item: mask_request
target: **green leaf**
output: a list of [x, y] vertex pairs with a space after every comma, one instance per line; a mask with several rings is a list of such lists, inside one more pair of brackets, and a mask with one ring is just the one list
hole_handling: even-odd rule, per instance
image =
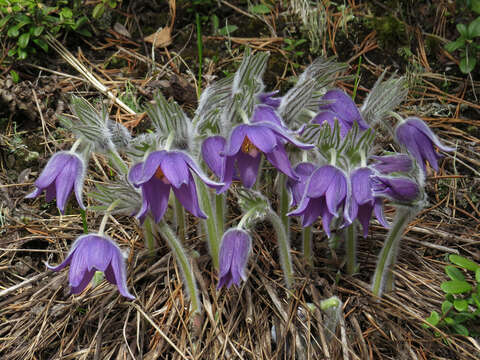
[[444, 47], [447, 51], [451, 53], [460, 48], [466, 47], [465, 46], [465, 39], [461, 38], [460, 38], [455, 41], [447, 43]]
[[17, 26], [13, 26], [9, 28], [7, 32], [7, 36], [10, 37], [18, 37], [19, 33], [19, 30]]
[[445, 300], [442, 304], [441, 308], [442, 310], [442, 314], [445, 314], [450, 311], [450, 310], [453, 306], [452, 302]]
[[456, 310], [462, 312], [467, 310], [468, 308], [468, 301], [464, 299], [456, 299], [454, 302], [454, 306]]
[[472, 271], [476, 271], [480, 266], [476, 263], [466, 258], [455, 254], [451, 254], [449, 257], [450, 262], [463, 268]]
[[218, 30], [218, 34], [222, 36], [227, 36], [237, 30], [239, 28], [235, 25], [226, 25], [226, 26]]
[[453, 280], [451, 281], [447, 281], [442, 283], [440, 287], [446, 293], [453, 294], [457, 294], [469, 292], [472, 290], [472, 287], [468, 282], [464, 281]]
[[456, 324], [454, 325], [453, 326], [454, 331], [455, 330], [457, 334], [465, 336], [469, 336], [469, 332], [467, 328], [464, 326], [460, 324]]
[[250, 11], [255, 14], [269, 14], [271, 11], [271, 9], [267, 6], [263, 4], [259, 4], [250, 8]]
[[100, 3], [96, 5], [92, 12], [92, 17], [95, 19], [99, 19], [103, 14], [105, 10], [104, 4]]
[[471, 296], [471, 297], [474, 301], [478, 309], [479, 308], [480, 310], [480, 295], [473, 293]]
[[60, 16], [64, 18], [69, 19], [73, 17], [73, 13], [71, 9], [64, 7], [66, 8], [62, 8], [62, 10], [60, 12]]
[[459, 67], [462, 72], [462, 73], [467, 74], [472, 72], [475, 67], [476, 63], [476, 58], [475, 58], [470, 55], [467, 59], [467, 57], [463, 57], [460, 61]]
[[38, 26], [33, 28], [33, 35], [36, 37], [40, 36], [42, 33], [44, 29], [44, 26]]
[[78, 19], [77, 19], [75, 23], [72, 27], [75, 31], [76, 30], [82, 27], [88, 20], [89, 19], [85, 16], [83, 16]]
[[39, 38], [40, 39], [33, 39], [32, 41], [43, 50], [43, 51], [48, 52], [48, 45], [43, 39]]
[[455, 324], [455, 322], [453, 318], [449, 317], [445, 317], [444, 320], [447, 325], [451, 325], [450, 326]]
[[448, 276], [449, 276], [451, 280], [455, 280], [464, 281], [465, 279], [465, 278], [462, 272], [457, 267], [450, 265], [445, 267], [445, 271]]
[[76, 29], [75, 31], [83, 36], [87, 37], [91, 37], [92, 35], [92, 34], [89, 30], [85, 29]]
[[456, 29], [457, 27], [458, 32], [464, 37], [468, 37], [467, 26], [464, 24], [457, 24]]
[[14, 83], [17, 84], [19, 81], [20, 80], [19, 75], [16, 71], [12, 70], [11, 69], [10, 74]]
[[480, 16], [478, 17], [468, 25], [468, 33], [470, 38], [472, 39], [480, 36]]
[[18, 59], [23, 60], [25, 60], [27, 58], [28, 54], [26, 50], [21, 48], [18, 48], [17, 51]]
[[471, 3], [471, 9], [478, 14], [480, 14], [480, 0], [472, 0]]
[[30, 38], [30, 33], [23, 33], [23, 34], [19, 36], [18, 41], [18, 46], [21, 48], [26, 48], [29, 42]]
[[475, 272], [475, 280], [478, 282], [476, 283], [480, 283], [480, 268], [477, 268]]
[[425, 319], [429, 324], [434, 326], [438, 325], [440, 318], [438, 312], [434, 311], [432, 311], [430, 316], [429, 317]]
[[0, 19], [0, 28], [1, 28], [6, 25], [11, 18], [11, 15], [7, 15], [9, 16], [5, 16], [4, 18]]

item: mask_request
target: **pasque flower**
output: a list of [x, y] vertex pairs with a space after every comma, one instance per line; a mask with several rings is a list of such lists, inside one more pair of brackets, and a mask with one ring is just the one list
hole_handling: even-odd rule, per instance
[[216, 137], [206, 139], [202, 147], [202, 154], [205, 161], [216, 174], [221, 168], [221, 180], [225, 185], [219, 192], [225, 191], [230, 185], [236, 173], [246, 188], [252, 187], [257, 177], [262, 153], [275, 168], [291, 178], [298, 179], [292, 168], [283, 142], [289, 142], [302, 149], [311, 149], [313, 145], [305, 144], [294, 139], [289, 132], [275, 121], [270, 110], [266, 107], [258, 107], [254, 116], [255, 122], [250, 124], [242, 124], [235, 127], [232, 132], [228, 142]]
[[281, 100], [281, 98], [277, 97], [273, 97], [279, 93], [279, 91], [278, 90], [266, 93], [262, 93], [257, 96], [260, 102], [271, 107], [276, 109], [280, 106]]
[[178, 151], [167, 151], [163, 150], [150, 153], [144, 163], [140, 163], [133, 166], [129, 173], [129, 180], [134, 186], [142, 188], [142, 207], [136, 216], [141, 220], [149, 209], [150, 210], [156, 222], [160, 221], [164, 215], [168, 205], [168, 201], [171, 188], [183, 207], [195, 216], [202, 218], [206, 217], [199, 205], [195, 182], [193, 177], [192, 172], [198, 175], [207, 186], [218, 189], [224, 184], [212, 181], [203, 173], [192, 159], [185, 153]]
[[404, 177], [378, 176], [371, 176], [372, 188], [374, 196], [382, 196], [394, 201], [409, 203], [418, 199], [420, 194], [419, 185], [414, 181], [408, 178]]
[[34, 184], [37, 188], [25, 197], [28, 198], [34, 198], [38, 196], [46, 189], [46, 202], [52, 201], [56, 196], [57, 206], [61, 213], [64, 214], [65, 206], [69, 196], [73, 188], [78, 203], [81, 208], [85, 209], [82, 199], [82, 195], [85, 172], [85, 165], [83, 159], [74, 152], [62, 151], [53, 155], [40, 175]]
[[92, 279], [96, 271], [102, 271], [105, 275], [107, 281], [117, 286], [121, 295], [130, 299], [136, 298], [128, 292], [126, 281], [126, 268], [124, 258], [120, 249], [110, 238], [99, 234], [92, 233], [78, 237], [74, 243], [66, 259], [59, 266], [54, 266], [46, 265], [51, 270], [58, 271], [70, 264], [69, 275], [69, 281], [71, 288], [71, 293], [76, 294], [81, 293]]
[[395, 133], [396, 141], [400, 144], [405, 146], [408, 151], [417, 161], [417, 162], [426, 174], [426, 168], [425, 161], [428, 161], [434, 170], [438, 172], [438, 164], [437, 160], [443, 157], [435, 151], [434, 145], [435, 146], [444, 151], [453, 151], [454, 149], [446, 146], [441, 143], [437, 137], [421, 119], [414, 117], [410, 117], [396, 127]]
[[379, 172], [383, 174], [389, 174], [395, 172], [408, 172], [412, 170], [412, 160], [408, 155], [404, 154], [394, 154], [396, 155], [374, 156], [370, 156], [370, 159], [376, 161], [372, 164], [372, 168]]
[[339, 169], [330, 165], [325, 165], [314, 171], [310, 177], [306, 190], [297, 209], [287, 214], [290, 216], [295, 215], [303, 217], [302, 224], [305, 227], [309, 226], [321, 215], [323, 227], [329, 238], [331, 234], [330, 225], [333, 218], [339, 216], [338, 211], [345, 203], [347, 192], [347, 181], [343, 172]]
[[238, 228], [234, 229], [229, 229], [223, 236], [220, 248], [219, 261], [220, 266], [219, 275], [219, 282], [217, 288], [218, 289], [224, 286], [230, 288], [233, 284], [238, 286], [242, 280], [246, 280], [245, 270], [250, 252], [251, 248], [251, 239], [248, 233], [244, 230]]
[[364, 167], [354, 170], [350, 176], [351, 188], [351, 195], [349, 201], [349, 220], [354, 222], [354, 219], [358, 219], [362, 226], [363, 230], [363, 235], [365, 238], [368, 234], [369, 224], [372, 213], [373, 210], [377, 219], [383, 226], [388, 228], [389, 226], [384, 217], [383, 210], [383, 198], [375, 197], [372, 188], [372, 182], [371, 178], [373, 171], [369, 168]]
[[316, 168], [312, 163], [303, 162], [296, 165], [294, 169], [295, 173], [299, 176], [297, 180], [289, 178], [286, 183], [287, 188], [291, 194], [291, 198], [290, 207], [298, 206], [302, 198], [306, 188], [309, 179], [312, 174]]
[[336, 119], [339, 124], [341, 138], [345, 137], [348, 132], [356, 121], [360, 130], [365, 130], [369, 128], [369, 125], [365, 122], [353, 100], [344, 92], [338, 89], [334, 89], [329, 91], [321, 98], [322, 102], [328, 102], [328, 103], [320, 106], [320, 111], [312, 120], [313, 123], [320, 124], [327, 122], [333, 130], [335, 121]]

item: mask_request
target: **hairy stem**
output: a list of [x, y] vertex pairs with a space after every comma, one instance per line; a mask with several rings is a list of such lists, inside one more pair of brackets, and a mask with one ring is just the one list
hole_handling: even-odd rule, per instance
[[307, 265], [311, 266], [313, 264], [312, 249], [312, 228], [313, 227], [309, 226], [308, 227], [304, 227], [302, 230], [303, 250], [304, 259], [305, 259]]
[[225, 219], [225, 212], [224, 208], [225, 204], [225, 195], [223, 194], [215, 194], [215, 208], [216, 218], [217, 234], [218, 238], [222, 237], [224, 233]]
[[347, 272], [350, 276], [357, 272], [357, 265], [356, 261], [357, 257], [356, 251], [357, 241], [357, 234], [355, 226], [355, 222], [346, 227], [344, 231], [346, 248]]
[[169, 247], [174, 253], [177, 261], [181, 269], [186, 284], [186, 288], [190, 298], [191, 304], [191, 310], [195, 313], [200, 312], [201, 308], [198, 292], [194, 275], [193, 270], [181, 243], [175, 235], [171, 228], [166, 222], [162, 220], [158, 223], [159, 233], [164, 237], [167, 242]]
[[207, 217], [204, 221], [205, 226], [207, 233], [207, 241], [209, 246], [209, 250], [215, 270], [219, 270], [219, 250], [221, 238], [217, 232], [217, 226], [215, 222], [215, 216], [210, 196], [209, 191], [206, 186], [202, 181], [197, 181], [197, 186], [201, 208], [206, 213]]
[[176, 223], [178, 231], [178, 236], [181, 241], [185, 240], [186, 233], [185, 212], [183, 207], [179, 200], [175, 196], [175, 209]]
[[143, 232], [144, 236], [145, 246], [148, 250], [150, 255], [153, 255], [155, 244], [155, 240], [153, 230], [152, 218], [149, 216], [147, 216], [144, 221], [143, 226]]
[[287, 215], [289, 204], [288, 194], [286, 184], [287, 180], [287, 176], [279, 173], [279, 179], [278, 183], [279, 189], [278, 189], [280, 201], [279, 206], [279, 214], [288, 237], [289, 233], [289, 218]]
[[412, 211], [411, 209], [404, 207], [398, 207], [393, 224], [388, 234], [384, 245], [380, 253], [372, 284], [372, 292], [377, 296], [381, 296], [388, 272], [391, 265], [392, 257], [395, 247], [397, 249], [404, 230], [408, 224], [411, 217]]
[[123, 174], [127, 174], [128, 172], [128, 166], [125, 162], [120, 156], [116, 149], [111, 149], [107, 152], [109, 156], [112, 161], [112, 163], [119, 172]]
[[292, 285], [293, 279], [293, 267], [291, 259], [289, 239], [283, 223], [281, 219], [273, 210], [269, 209], [267, 213], [266, 217], [272, 224], [277, 236], [279, 251], [280, 260], [285, 277], [286, 286], [290, 289]]

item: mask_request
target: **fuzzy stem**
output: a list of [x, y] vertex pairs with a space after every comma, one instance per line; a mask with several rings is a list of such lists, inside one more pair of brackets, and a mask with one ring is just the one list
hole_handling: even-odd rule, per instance
[[388, 114], [397, 120], [401, 123], [405, 122], [404, 118], [401, 117], [398, 113], [391, 111], [389, 112], [388, 113]]
[[392, 255], [400, 240], [404, 230], [408, 224], [411, 217], [412, 210], [405, 207], [398, 207], [393, 224], [388, 234], [384, 245], [380, 253], [378, 263], [374, 275], [372, 285], [372, 291], [374, 295], [381, 296], [382, 292], [382, 286], [385, 282], [387, 274], [391, 265], [390, 260], [392, 260]]
[[164, 237], [167, 242], [169, 247], [174, 253], [177, 261], [180, 266], [183, 275], [186, 283], [186, 288], [190, 298], [191, 304], [191, 309], [194, 313], [198, 313], [201, 309], [199, 297], [192, 267], [180, 242], [170, 227], [166, 222], [162, 220], [158, 224], [159, 229], [159, 233]]
[[127, 174], [128, 172], [128, 166], [120, 156], [116, 150], [117, 149], [109, 149], [108, 154], [113, 164], [116, 168], [118, 170], [123, 174]]
[[215, 216], [209, 192], [205, 184], [201, 181], [197, 181], [197, 186], [201, 208], [206, 213], [207, 217], [204, 221], [205, 226], [207, 233], [207, 239], [209, 247], [209, 251], [212, 258], [213, 263], [215, 270], [219, 270], [219, 248], [221, 239], [217, 233], [217, 226], [215, 222]]
[[289, 239], [283, 223], [280, 217], [276, 213], [269, 209], [266, 215], [266, 217], [272, 224], [277, 236], [278, 241], [279, 251], [280, 260], [285, 277], [286, 286], [290, 289], [292, 287], [293, 277], [293, 267], [290, 254], [290, 250]]
[[143, 230], [145, 245], [151, 255], [153, 255], [155, 244], [155, 240], [153, 232], [153, 227], [152, 220], [150, 216], [147, 216], [144, 221], [143, 226]]
[[287, 215], [289, 204], [288, 194], [286, 185], [287, 181], [287, 176], [283, 174], [279, 173], [279, 178], [278, 185], [280, 186], [279, 191], [280, 200], [279, 207], [279, 213], [288, 238], [289, 235], [289, 218]]
[[357, 234], [354, 222], [352, 224], [346, 227], [344, 231], [345, 240], [346, 246], [347, 268], [347, 274], [352, 275], [357, 272], [357, 265], [356, 260], [357, 256], [356, 252], [357, 238]]
[[169, 151], [173, 143], [175, 136], [176, 135], [174, 131], [172, 131], [167, 138], [165, 145], [164, 150]]
[[179, 237], [181, 241], [185, 239], [186, 233], [185, 212], [183, 207], [179, 200], [175, 196], [175, 209], [176, 223], [178, 230], [178, 237]]
[[118, 199], [113, 202], [110, 205], [106, 210], [101, 222], [98, 233], [101, 236], [103, 236], [108, 218], [110, 216], [111, 212], [120, 202], [120, 200]]
[[82, 140], [81, 138], [78, 138], [74, 143], [71, 148], [70, 151], [70, 152], [74, 153], [80, 144]]
[[302, 230], [303, 250], [304, 259], [305, 259], [307, 265], [311, 266], [313, 262], [312, 251], [312, 228], [313, 227], [309, 226], [308, 227], [304, 227]]
[[215, 209], [216, 217], [217, 235], [220, 239], [224, 234], [225, 216], [224, 208], [225, 204], [225, 198], [224, 194], [215, 194]]

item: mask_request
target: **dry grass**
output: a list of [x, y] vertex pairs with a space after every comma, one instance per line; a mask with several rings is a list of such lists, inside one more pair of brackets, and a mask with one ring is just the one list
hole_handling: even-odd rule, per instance
[[[176, 263], [161, 238], [154, 257], [147, 256], [138, 224], [130, 218], [117, 217], [110, 222], [109, 235], [128, 251], [128, 285], [137, 298], [133, 303], [125, 301], [111, 284], [103, 283], [76, 296], [69, 295], [67, 271], [56, 273], [46, 271], [43, 262], [57, 263], [63, 259], [75, 237], [83, 233], [81, 216], [73, 209], [68, 216], [57, 216], [53, 206], [44, 206], [42, 199], [33, 202], [23, 200], [39, 167], [33, 169], [34, 173], [14, 173], [3, 156], [0, 165], [0, 358], [6, 359], [373, 359], [480, 359], [479, 340], [442, 333], [440, 338], [421, 327], [431, 310], [438, 310], [443, 300], [440, 284], [444, 279], [445, 254], [458, 253], [480, 260], [480, 211], [478, 205], [480, 166], [478, 130], [470, 130], [469, 126], [478, 126], [478, 105], [472, 97], [471, 88], [480, 84], [460, 78], [431, 73], [423, 41], [418, 41], [419, 48], [411, 61], [423, 65], [423, 70], [414, 74], [408, 100], [399, 111], [406, 115], [416, 114], [423, 117], [448, 144], [457, 145], [458, 152], [447, 155], [439, 172], [430, 176], [427, 187], [430, 204], [407, 229], [396, 269], [396, 291], [378, 300], [367, 289], [385, 233], [382, 228], [373, 225], [369, 237], [359, 245], [360, 273], [352, 278], [343, 274], [342, 252], [331, 254], [320, 230], [315, 236], [315, 265], [311, 268], [304, 267], [299, 251], [298, 228], [294, 223], [292, 245], [296, 277], [294, 293], [289, 297], [284, 287], [273, 232], [266, 224], [258, 224], [248, 281], [239, 288], [218, 291], [204, 240], [196, 235], [196, 224], [191, 221], [185, 246], [191, 251], [204, 309], [202, 315], [188, 314], [189, 306]], [[195, 105], [195, 77], [184, 73], [188, 64], [182, 57], [182, 51], [162, 50], [156, 60], [126, 47], [130, 42], [117, 36], [92, 50], [111, 49], [126, 61], [131, 71], [105, 70], [81, 53], [75, 54], [115, 97], [127, 91], [127, 82], [136, 86], [137, 95], [150, 99], [158, 87], [191, 110]], [[1, 145], [7, 148], [16, 136], [40, 136], [43, 150], [41, 166], [50, 154], [67, 146], [57, 140], [55, 117], [39, 107], [41, 127], [35, 134], [16, 132], [9, 122], [1, 137]], [[286, 75], [298, 71], [282, 47], [281, 37], [272, 34], [268, 37], [228, 39], [233, 44], [248, 44], [258, 51], [268, 50], [284, 62], [283, 70], [276, 75], [276, 87], [284, 87]], [[370, 54], [379, 48], [373, 31], [358, 41], [348, 61], [351, 65], [363, 55], [362, 74], [371, 79], [381, 74], [385, 67], [370, 60]], [[83, 79], [67, 74], [55, 69], [56, 97], [71, 92], [97, 95]], [[339, 324], [333, 332], [327, 327], [328, 317], [318, 309], [319, 301], [335, 294], [344, 303]], [[343, 14], [331, 12], [328, 19], [323, 49], [341, 52], [335, 46]], [[116, 119], [134, 130], [143, 124], [143, 115], [132, 115], [117, 107], [111, 107]], [[232, 54], [207, 69], [206, 75], [218, 74], [238, 59], [239, 49], [233, 46]], [[103, 181], [110, 170], [100, 155], [91, 174], [96, 181]], [[264, 18], [268, 29], [276, 30], [281, 15]], [[49, 96], [34, 86], [34, 103], [40, 104]], [[90, 229], [98, 228], [99, 218], [89, 211], [87, 221]], [[137, 65], [150, 69], [147, 77], [134, 75]], [[350, 0], [351, 7], [358, 17], [366, 9]], [[454, 91], [442, 91], [440, 84], [445, 81], [456, 86]], [[224, 38], [210, 37], [204, 41], [223, 42]], [[368, 90], [360, 86], [357, 93], [362, 98]], [[349, 92], [352, 88], [352, 83], [340, 83]], [[349, 72], [356, 73], [356, 65]]]

